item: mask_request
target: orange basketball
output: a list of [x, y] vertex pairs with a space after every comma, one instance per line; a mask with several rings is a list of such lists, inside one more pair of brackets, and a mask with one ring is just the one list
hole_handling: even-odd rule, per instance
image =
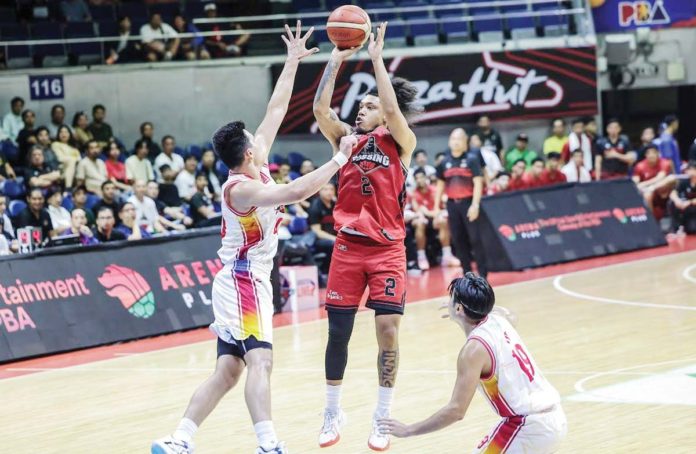
[[364, 10], [357, 6], [351, 5], [345, 5], [338, 8], [332, 12], [328, 19], [327, 26], [327, 33], [330, 40], [340, 49], [346, 49], [359, 46], [365, 43], [371, 32], [371, 22], [368, 15]]

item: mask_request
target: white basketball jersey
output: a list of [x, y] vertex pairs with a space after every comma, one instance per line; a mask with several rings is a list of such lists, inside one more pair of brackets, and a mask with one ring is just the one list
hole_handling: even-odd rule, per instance
[[502, 315], [490, 314], [470, 333], [468, 339], [481, 342], [492, 357], [492, 371], [489, 376], [481, 378], [479, 389], [486, 397], [496, 412], [503, 417], [531, 415], [549, 410], [561, 401], [557, 391], [545, 378], [515, 329]]
[[[254, 269], [270, 273], [273, 267], [273, 259], [277, 251], [278, 241], [277, 228], [282, 218], [283, 207], [253, 207], [245, 213], [241, 213], [231, 208], [229, 191], [234, 185], [244, 181], [253, 180], [247, 174], [231, 173], [222, 187], [224, 202], [222, 206], [222, 224], [221, 228], [222, 246], [217, 252], [224, 265], [233, 265], [235, 269], [242, 268], [249, 270]], [[266, 185], [276, 185], [271, 177], [267, 166], [263, 166], [260, 173], [262, 182]]]

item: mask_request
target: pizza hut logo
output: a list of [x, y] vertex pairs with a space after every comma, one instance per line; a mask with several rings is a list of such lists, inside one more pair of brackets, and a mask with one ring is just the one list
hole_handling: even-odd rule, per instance
[[357, 165], [360, 170], [363, 174], [367, 174], [379, 169], [380, 167], [384, 168], [388, 168], [390, 164], [389, 156], [385, 155], [375, 144], [375, 138], [371, 136], [363, 148], [351, 158], [353, 164]]

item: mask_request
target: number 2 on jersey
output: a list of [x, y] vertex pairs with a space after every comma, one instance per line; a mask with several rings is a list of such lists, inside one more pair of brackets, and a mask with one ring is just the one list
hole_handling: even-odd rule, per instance
[[361, 185], [361, 191], [363, 195], [372, 195], [373, 193], [371, 183], [368, 177], [362, 175], [361, 180], [362, 184]]
[[531, 383], [534, 379], [535, 371], [533, 365], [529, 357], [520, 344], [516, 344], [512, 352], [512, 356], [516, 359], [521, 369], [525, 374], [528, 378]]

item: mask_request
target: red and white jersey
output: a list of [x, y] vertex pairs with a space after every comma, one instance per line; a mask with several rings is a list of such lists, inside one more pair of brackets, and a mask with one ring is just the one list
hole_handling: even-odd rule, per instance
[[495, 314], [490, 314], [468, 335], [468, 341], [474, 340], [482, 343], [491, 356], [492, 368], [490, 375], [481, 378], [479, 389], [486, 397], [496, 413], [502, 417], [523, 416], [547, 411], [561, 402], [559, 393], [545, 378], [514, 328], [505, 317]]
[[347, 164], [339, 172], [339, 182], [337, 202], [334, 209], [335, 231], [353, 231], [368, 237], [379, 243], [390, 244], [405, 239], [405, 229], [403, 212], [406, 196], [405, 184], [407, 172], [400, 158], [397, 144], [386, 127], [381, 126], [368, 133], [356, 135], [358, 141]]
[[[222, 247], [217, 251], [223, 265], [234, 265], [235, 269], [254, 269], [265, 272], [270, 273], [273, 266], [273, 259], [276, 253], [278, 244], [278, 236], [277, 229], [282, 217], [283, 207], [253, 207], [243, 214], [233, 209], [229, 194], [234, 185], [244, 181], [254, 180], [250, 175], [230, 172], [227, 180], [222, 186], [224, 201], [222, 205], [222, 223], [221, 227]], [[267, 166], [263, 166], [260, 173], [261, 179], [264, 185], [276, 185], [271, 177]]]

